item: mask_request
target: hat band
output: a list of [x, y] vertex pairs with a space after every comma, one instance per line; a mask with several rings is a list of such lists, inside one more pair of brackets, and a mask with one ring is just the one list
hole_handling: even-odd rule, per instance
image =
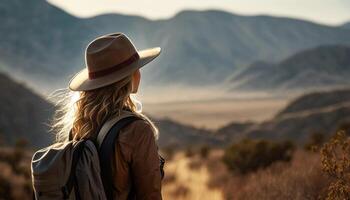
[[102, 77], [114, 72], [115, 72], [122, 69], [123, 68], [128, 66], [139, 59], [140, 58], [138, 53], [137, 52], [130, 57], [121, 63], [118, 64], [103, 70], [93, 72], [89, 72], [88, 75], [89, 79], [94, 79]]

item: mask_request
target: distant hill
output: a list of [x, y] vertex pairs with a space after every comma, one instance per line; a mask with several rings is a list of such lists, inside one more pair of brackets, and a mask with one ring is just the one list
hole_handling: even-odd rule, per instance
[[301, 96], [294, 100], [285, 108], [279, 112], [276, 116], [277, 118], [286, 115], [305, 111], [312, 110], [316, 110], [321, 109], [325, 107], [332, 106], [337, 104], [350, 103], [350, 89], [344, 89], [340, 90], [335, 90], [320, 92], [315, 92]]
[[241, 138], [242, 138], [243, 134], [250, 128], [256, 124], [252, 122], [232, 122], [216, 130], [214, 134], [217, 138], [224, 142], [228, 142], [229, 143], [233, 141], [235, 141]]
[[[53, 135], [48, 132], [49, 128], [48, 124], [54, 112], [54, 106], [32, 91], [23, 85], [14, 81], [6, 75], [0, 73], [0, 89], [1, 93], [0, 98], [0, 143], [2, 142], [9, 145], [13, 145], [18, 139], [24, 139], [28, 141], [30, 146], [35, 147], [41, 147], [50, 144], [53, 140]], [[168, 119], [158, 119], [154, 119], [160, 131], [159, 143], [160, 147], [166, 147], [170, 146], [176, 148], [183, 148], [188, 146], [204, 144], [214, 145], [218, 144], [219, 140], [213, 137], [210, 131], [196, 128], [188, 125], [184, 125]]]
[[254, 63], [232, 77], [229, 81], [233, 89], [250, 90], [254, 90], [297, 89], [328, 87], [350, 84], [350, 47], [344, 46], [322, 46], [300, 52], [276, 64], [261, 62]]
[[164, 147], [181, 148], [198, 146], [203, 145], [207, 145], [216, 146], [222, 144], [222, 139], [214, 136], [211, 131], [201, 129], [188, 125], [180, 124], [170, 119], [156, 119], [155, 121], [158, 128], [160, 132], [159, 139], [159, 143], [160, 147]]
[[108, 14], [86, 19], [77, 18], [52, 5], [45, 1], [39, 0], [26, 1], [22, 0], [13, 0], [0, 5], [0, 22], [2, 27], [0, 31], [0, 58], [3, 62], [3, 66], [0, 70], [8, 72], [27, 80], [42, 90], [50, 91], [50, 89], [65, 86], [69, 78], [68, 76], [82, 68], [84, 64], [83, 51], [88, 42], [97, 36], [106, 33], [119, 31], [127, 33], [140, 49], [160, 45], [163, 49], [163, 53], [157, 60], [144, 69], [144, 78], [146, 85], [158, 86], [166, 84], [199, 85], [209, 85], [218, 84], [238, 69], [257, 60], [264, 60], [270, 62], [277, 62], [299, 51], [327, 44], [350, 44], [350, 31], [343, 28], [322, 25], [300, 20], [267, 16], [241, 16], [215, 10], [203, 11], [184, 11], [169, 19], [152, 21], [141, 17], [115, 14]]
[[37, 94], [34, 93], [23, 85], [13, 81], [7, 76], [3, 74], [0, 74], [0, 89], [1, 93], [0, 98], [0, 137], [6, 144], [14, 144], [19, 139], [26, 139], [29, 143], [29, 145], [36, 146], [42, 146], [47, 144], [53, 138], [48, 133], [48, 126], [46, 125], [53, 111], [53, 106]]
[[260, 138], [282, 140], [290, 139], [299, 143], [300, 144], [304, 144], [309, 135], [316, 132], [321, 133], [327, 136], [334, 133], [339, 126], [345, 123], [350, 123], [350, 89], [339, 90], [329, 91], [306, 94], [301, 96], [290, 103], [273, 118], [264, 122], [251, 124], [252, 123], [242, 123], [244, 124], [234, 123], [230, 124], [217, 131], [216, 135], [227, 138], [223, 141], [227, 143], [231, 143], [245, 137], [252, 138]]
[[346, 23], [341, 26], [344, 28], [350, 29], [350, 22]]
[[299, 112], [275, 118], [266, 122], [256, 125], [252, 127], [243, 134], [244, 137], [255, 138], [265, 138], [283, 140], [289, 139], [297, 142], [303, 144], [309, 138], [310, 134], [317, 133], [321, 133], [327, 136], [327, 137], [335, 133], [337, 127], [344, 123], [350, 123], [350, 103], [345, 103], [343, 104], [335, 105], [310, 111]]
[[[301, 143], [313, 132], [319, 132], [329, 135], [341, 124], [350, 122], [350, 89], [344, 89], [342, 90], [312, 93], [304, 95], [294, 100], [282, 110], [273, 118], [261, 123], [255, 123], [251, 122], [241, 123], [234, 122], [223, 127], [214, 132], [198, 128], [188, 125], [181, 124], [169, 119], [152, 118], [160, 130], [159, 143], [160, 147], [165, 147], [184, 148], [190, 146], [208, 145], [217, 146], [231, 143], [238, 140], [243, 137], [278, 139], [291, 139]], [[7, 144], [13, 144], [19, 139], [27, 139], [32, 146], [37, 147], [49, 144], [53, 136], [48, 134], [48, 128], [45, 124], [52, 115], [53, 111], [53, 105], [47, 102], [40, 96], [34, 93], [24, 86], [12, 80], [4, 74], [0, 74], [0, 88], [2, 92], [0, 96], [0, 138]]]

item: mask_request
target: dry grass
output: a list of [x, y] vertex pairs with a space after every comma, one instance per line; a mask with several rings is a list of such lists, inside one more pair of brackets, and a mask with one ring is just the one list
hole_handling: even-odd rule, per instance
[[[206, 158], [201, 157], [198, 152], [190, 157], [186, 156], [184, 152], [180, 152], [174, 153], [172, 159], [167, 161], [165, 168], [166, 175], [163, 184], [163, 198], [169, 200], [221, 200], [225, 199], [232, 200], [251, 200], [294, 199], [325, 199], [327, 193], [327, 189], [332, 180], [326, 174], [322, 172], [320, 154], [299, 150], [295, 152], [293, 159], [290, 163], [276, 163], [269, 167], [246, 175], [241, 175], [233, 174], [227, 170], [222, 161], [223, 150], [210, 150]], [[0, 165], [0, 199], [31, 199], [29, 168], [30, 157], [25, 154], [17, 164], [18, 168], [14, 169], [8, 158], [15, 155], [13, 150], [1, 150]]]
[[30, 153], [24, 152], [20, 152], [23, 150], [15, 149], [1, 148], [0, 151], [0, 195], [0, 200], [4, 199], [9, 200], [21, 200], [32, 199], [31, 193], [32, 193], [31, 187], [30, 170]]
[[177, 153], [171, 162], [167, 163], [166, 173], [169, 173], [177, 178], [163, 185], [163, 193], [164, 199], [179, 199], [183, 200], [204, 199], [219, 200], [223, 199], [234, 200], [267, 200], [284, 199], [288, 200], [321, 199], [325, 198], [330, 179], [322, 172], [321, 165], [320, 154], [299, 150], [295, 152], [293, 160], [289, 163], [276, 163], [266, 169], [262, 169], [256, 172], [245, 175], [232, 174], [221, 161], [223, 154], [223, 150], [212, 150], [206, 159], [202, 159], [198, 154], [188, 159], [183, 153]]
[[195, 155], [191, 157], [186, 156], [184, 152], [176, 154], [171, 161], [166, 163], [166, 167], [165, 169], [166, 173], [165, 178], [166, 180], [168, 175], [171, 177], [175, 176], [177, 178], [170, 178], [172, 181], [163, 182], [163, 187], [162, 191], [164, 199], [171, 200], [219, 200], [223, 199], [222, 194], [220, 188], [209, 188], [208, 185], [210, 178], [208, 171], [201, 159], [199, 155]]
[[319, 155], [315, 153], [301, 151], [297, 151], [291, 163], [276, 163], [272, 166], [247, 175], [234, 175], [229, 173], [222, 164], [217, 161], [220, 157], [220, 154], [210, 160], [208, 164], [209, 171], [213, 174], [210, 183], [211, 187], [222, 188], [226, 199], [257, 199], [261, 200], [282, 199], [317, 199], [320, 195], [323, 196], [325, 188], [329, 184], [329, 179], [322, 173]]

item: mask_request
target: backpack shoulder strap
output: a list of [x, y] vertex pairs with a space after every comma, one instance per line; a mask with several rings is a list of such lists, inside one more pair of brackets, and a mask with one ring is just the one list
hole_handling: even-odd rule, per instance
[[133, 113], [124, 111], [119, 117], [116, 117], [109, 120], [104, 123], [102, 127], [101, 127], [99, 132], [97, 136], [97, 141], [96, 139], [98, 149], [100, 149], [101, 146], [107, 134], [116, 123], [122, 119], [125, 118], [133, 116], [135, 116], [135, 114]]
[[[141, 120], [141, 118], [137, 116], [133, 115], [129, 116], [127, 116], [117, 120], [117, 122], [113, 121], [116, 124], [112, 124], [112, 126], [104, 135], [100, 137], [99, 151], [100, 165], [101, 173], [101, 177], [103, 184], [106, 196], [108, 200], [112, 200], [113, 198], [113, 192], [114, 188], [113, 184], [112, 167], [112, 160], [113, 162], [112, 156], [114, 155], [115, 149], [115, 142], [121, 129], [132, 122], [137, 120]], [[103, 126], [108, 128], [108, 124], [110, 127], [111, 121], [105, 126]], [[99, 132], [102, 134], [105, 132]]]

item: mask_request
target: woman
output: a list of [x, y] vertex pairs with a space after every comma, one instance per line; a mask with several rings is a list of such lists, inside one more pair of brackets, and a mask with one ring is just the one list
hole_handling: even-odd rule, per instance
[[56, 112], [56, 118], [53, 128], [58, 130], [57, 138], [59, 142], [65, 140], [69, 137], [66, 133], [68, 129], [73, 131], [71, 136], [75, 139], [89, 138], [95, 140], [99, 130], [106, 121], [117, 118], [121, 118], [132, 115], [136, 115], [144, 119], [135, 121], [123, 128], [120, 132], [116, 144], [114, 168], [113, 177], [115, 190], [114, 195], [115, 199], [123, 200], [130, 199], [148, 199], [153, 200], [162, 199], [161, 193], [162, 163], [162, 159], [158, 154], [156, 142], [157, 136], [157, 130], [153, 123], [145, 116], [141, 112], [141, 107], [137, 108], [136, 101], [131, 96], [132, 93], [137, 93], [141, 79], [140, 68], [151, 61], [160, 54], [160, 48], [156, 48], [140, 51], [138, 52], [128, 37], [121, 33], [115, 33], [99, 37], [92, 41], [87, 47], [85, 52], [86, 68], [81, 71], [73, 77], [69, 84], [69, 89], [75, 92], [71, 95], [72, 104], [64, 103], [64, 108]]

